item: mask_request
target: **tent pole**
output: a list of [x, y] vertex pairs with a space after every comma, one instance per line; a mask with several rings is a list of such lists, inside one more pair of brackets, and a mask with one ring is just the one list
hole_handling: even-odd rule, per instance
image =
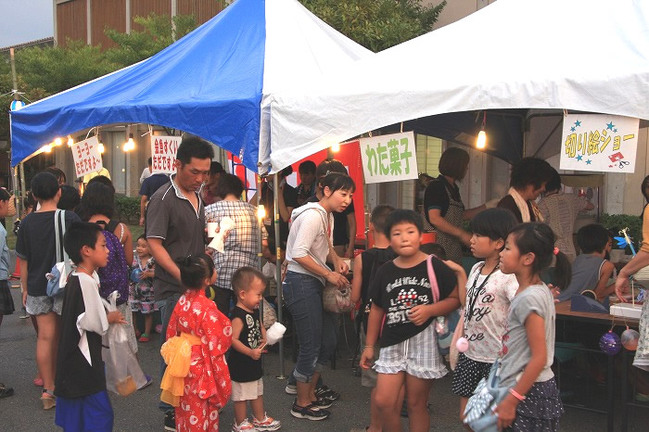
[[23, 199], [20, 195], [18, 179], [18, 166], [11, 168], [12, 174], [12, 185], [11, 192], [14, 197], [14, 203], [16, 210], [16, 214], [15, 218], [21, 219], [22, 215], [22, 204]]
[[[26, 198], [26, 191], [24, 163], [22, 161], [19, 165], [20, 178], [20, 182], [21, 198], [22, 199]], [[36, 210], [34, 206], [34, 211]]]
[[[278, 281], [277, 294], [277, 303], [278, 309], [277, 314], [279, 323], [282, 323], [283, 296], [281, 278], [281, 267], [282, 263], [280, 262], [281, 252], [280, 246], [279, 207], [278, 192], [280, 191], [279, 186], [279, 173], [274, 173], [273, 180], [274, 219], [274, 227], [276, 251], [276, 280]], [[279, 341], [279, 364], [280, 372], [277, 378], [280, 379], [286, 379], [284, 372], [284, 341], [282, 337]]]
[[[259, 229], [258, 244], [258, 249], [257, 254], [258, 258], [257, 267], [260, 272], [262, 271], [263, 243], [263, 220], [259, 211], [261, 202], [261, 189], [262, 181], [261, 176], [257, 173], [255, 173], [257, 203], [256, 201], [257, 217], [257, 225]], [[260, 320], [262, 327], [264, 324], [264, 306], [265, 298], [262, 298], [262, 303], [259, 308]], [[248, 189], [245, 189], [242, 198], [244, 202], [248, 202]], [[264, 359], [262, 355], [261, 360], [263, 369], [264, 363]]]

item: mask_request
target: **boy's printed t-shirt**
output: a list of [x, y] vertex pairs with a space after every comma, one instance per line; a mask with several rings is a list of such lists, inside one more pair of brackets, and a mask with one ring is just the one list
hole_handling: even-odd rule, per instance
[[[412, 268], [399, 268], [391, 261], [381, 266], [372, 282], [373, 301], [376, 305], [384, 310], [385, 314], [381, 337], [381, 346], [385, 347], [397, 344], [408, 339], [422, 331], [432, 322], [432, 318], [422, 325], [418, 327], [409, 320], [409, 312], [414, 306], [433, 304], [432, 293], [428, 276], [426, 259]], [[440, 300], [446, 299], [456, 286], [457, 280], [455, 274], [450, 268], [434, 256], [432, 262], [440, 293]]]
[[466, 287], [467, 295], [465, 313], [465, 336], [469, 342], [469, 348], [464, 354], [469, 358], [475, 361], [486, 363], [494, 363], [502, 347], [502, 337], [506, 328], [510, 304], [516, 293], [519, 285], [514, 274], [504, 274], [499, 270], [494, 271], [489, 277], [486, 284], [482, 286], [488, 275], [479, 274], [485, 263], [480, 262], [475, 264], [468, 276]]

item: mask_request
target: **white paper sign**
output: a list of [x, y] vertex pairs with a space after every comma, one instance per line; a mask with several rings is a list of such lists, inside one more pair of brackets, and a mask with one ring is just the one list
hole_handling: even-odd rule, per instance
[[152, 173], [175, 173], [176, 169], [174, 164], [178, 147], [183, 137], [173, 136], [157, 136], [151, 135]]
[[98, 140], [96, 136], [74, 144], [70, 147], [72, 152], [75, 168], [76, 177], [82, 177], [90, 173], [100, 171], [103, 167], [102, 158], [99, 149]]
[[634, 118], [601, 114], [573, 114], [564, 116], [560, 162], [560, 169], [569, 170], [626, 173], [633, 173], [635, 169], [636, 154], [639, 125], [639, 120]]
[[411, 179], [418, 179], [418, 174], [414, 134], [412, 131], [408, 132], [360, 139], [360, 149], [365, 181], [365, 184], [386, 182]]

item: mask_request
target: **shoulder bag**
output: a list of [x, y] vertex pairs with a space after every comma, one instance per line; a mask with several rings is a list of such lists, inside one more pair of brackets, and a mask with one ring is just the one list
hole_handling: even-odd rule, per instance
[[[437, 339], [438, 349], [441, 355], [446, 357], [450, 352], [450, 348], [455, 330], [458, 324], [460, 316], [459, 310], [453, 310], [445, 316], [440, 316], [436, 317], [434, 322]], [[439, 288], [432, 263], [432, 259], [433, 255], [429, 255], [426, 261], [427, 263], [427, 270], [433, 298], [433, 303], [438, 303], [440, 300], [440, 295]]]

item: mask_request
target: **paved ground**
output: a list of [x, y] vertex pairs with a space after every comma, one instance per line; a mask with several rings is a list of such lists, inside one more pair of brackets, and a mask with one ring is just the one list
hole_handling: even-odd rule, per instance
[[[35, 334], [29, 320], [18, 319], [19, 312], [4, 318], [0, 331], [0, 381], [14, 387], [16, 394], [12, 397], [0, 400], [0, 431], [54, 431], [58, 429], [53, 425], [54, 411], [43, 411], [39, 399], [40, 390], [31, 384], [36, 371], [34, 355]], [[278, 354], [269, 353], [265, 358], [265, 401], [268, 414], [283, 422], [283, 431], [333, 431], [348, 432], [350, 428], [366, 426], [369, 413], [369, 391], [360, 386], [360, 378], [353, 376], [350, 359], [350, 354], [343, 340], [338, 356], [337, 369], [326, 373], [326, 383], [343, 394], [341, 400], [332, 407], [333, 414], [328, 420], [317, 422], [293, 419], [288, 411], [294, 398], [284, 393], [284, 381], [276, 378], [279, 373]], [[111, 395], [115, 414], [115, 431], [163, 431], [163, 417], [156, 407], [159, 391], [155, 385], [126, 398]], [[457, 400], [450, 392], [450, 377], [435, 383], [432, 401], [432, 431], [464, 431], [457, 419]], [[606, 431], [606, 415], [568, 408], [561, 421], [561, 431]], [[146, 373], [157, 376], [159, 364], [157, 334], [152, 342], [140, 345], [140, 360]], [[630, 431], [649, 431], [649, 410], [638, 410], [630, 414]], [[232, 406], [228, 405], [222, 413], [221, 431], [230, 431], [233, 417]], [[287, 348], [286, 374], [290, 369], [290, 353]], [[19, 289], [12, 289], [15, 301], [19, 304]], [[615, 431], [620, 430], [619, 415]]]

